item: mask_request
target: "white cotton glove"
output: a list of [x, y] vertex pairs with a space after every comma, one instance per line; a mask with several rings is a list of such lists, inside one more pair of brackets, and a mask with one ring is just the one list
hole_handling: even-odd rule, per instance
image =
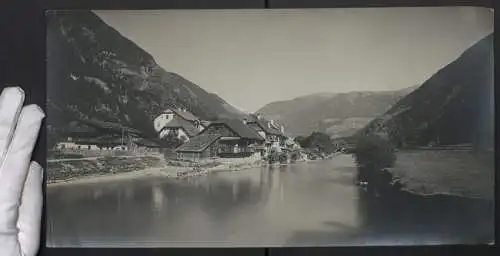
[[0, 96], [0, 256], [32, 256], [36, 254], [39, 248], [40, 240], [40, 228], [41, 222], [43, 169], [38, 163], [30, 162], [32, 153], [44, 115], [43, 111], [37, 105], [30, 105], [23, 107], [24, 99], [24, 92], [18, 87], [4, 88]]

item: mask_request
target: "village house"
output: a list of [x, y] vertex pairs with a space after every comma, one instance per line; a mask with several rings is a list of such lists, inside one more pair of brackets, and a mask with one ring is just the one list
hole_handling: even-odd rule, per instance
[[121, 145], [117, 140], [104, 142], [97, 138], [79, 138], [73, 139], [72, 137], [68, 137], [65, 141], [59, 142], [55, 145], [55, 149], [63, 151], [73, 151], [108, 150], [126, 150], [128, 149], [126, 145]]
[[270, 149], [274, 149], [279, 152], [287, 147], [286, 142], [288, 138], [284, 133], [284, 125], [279, 125], [272, 120], [267, 120], [258, 113], [256, 114], [252, 114], [247, 120], [243, 121], [251, 128], [264, 138], [265, 138], [264, 147], [259, 147], [262, 156], [266, 156]]
[[209, 125], [208, 121], [201, 120], [190, 112], [184, 108], [180, 108], [176, 109], [172, 108], [166, 110], [157, 117], [154, 121], [154, 127], [156, 131], [159, 135], [159, 138], [163, 138], [168, 135], [171, 134], [184, 141], [187, 141], [205, 129]]
[[189, 122], [179, 117], [175, 117], [167, 123], [163, 125], [163, 126], [159, 131], [159, 138], [164, 138], [168, 135], [173, 135], [182, 141], [187, 141], [191, 138], [197, 135], [200, 131], [196, 126]]
[[64, 133], [67, 134], [66, 139], [55, 144], [53, 149], [74, 153], [85, 154], [97, 154], [112, 153], [115, 151], [140, 152], [160, 152], [160, 143], [155, 139], [145, 139], [138, 130], [113, 123], [91, 120], [86, 120], [82, 122], [71, 122], [68, 130]]
[[178, 159], [192, 161], [196, 161], [213, 158], [218, 156], [218, 144], [215, 142], [222, 136], [218, 134], [202, 133], [192, 138], [190, 141], [183, 144], [175, 150]]
[[[115, 150], [124, 150], [123, 143], [127, 143], [131, 139], [139, 137], [140, 133], [138, 130], [118, 124], [96, 120], [82, 120], [70, 122], [69, 128], [63, 133], [67, 135], [66, 139], [55, 144], [54, 148], [60, 150], [88, 150], [111, 149], [115, 148], [119, 145], [121, 146]], [[103, 134], [109, 134], [107, 135], [101, 135]]]
[[208, 158], [218, 157], [225, 158], [240, 158], [252, 156], [256, 154], [255, 146], [263, 143], [266, 140], [243, 122], [235, 119], [229, 119], [214, 122], [209, 125], [206, 129], [196, 136], [176, 149], [178, 158], [184, 160], [196, 161]]
[[289, 150], [296, 150], [300, 149], [300, 147], [293, 137], [287, 137], [287, 139], [285, 141], [285, 148]]
[[76, 144], [78, 143], [73, 142], [71, 137], [68, 137], [66, 141], [60, 142], [59, 142], [55, 145], [55, 149], [62, 150], [75, 150], [80, 149], [82, 145]]
[[[97, 136], [94, 134], [83, 134], [82, 132], [74, 133], [70, 133], [71, 136], [67, 137], [65, 141], [57, 142], [54, 148], [63, 151], [87, 151], [106, 150], [123, 151], [127, 151], [133, 148], [134, 142], [140, 139], [136, 133], [129, 133], [125, 128], [121, 135], [115, 134], [110, 134]], [[72, 137], [76, 135], [77, 137]]]

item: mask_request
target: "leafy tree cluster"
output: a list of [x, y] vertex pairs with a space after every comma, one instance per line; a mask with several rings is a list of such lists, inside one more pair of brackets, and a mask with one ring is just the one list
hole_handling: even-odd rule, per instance
[[394, 144], [390, 141], [388, 137], [381, 134], [375, 133], [377, 134], [371, 134], [361, 137], [358, 141], [356, 145], [355, 152], [355, 156], [356, 164], [360, 167], [365, 167], [371, 169], [379, 169], [391, 167], [394, 165], [396, 159], [395, 148]]
[[330, 153], [334, 152], [336, 149], [332, 140], [329, 135], [319, 132], [313, 132], [312, 134], [306, 137], [300, 136], [296, 137], [295, 141], [303, 148], [305, 148], [320, 151], [318, 152]]

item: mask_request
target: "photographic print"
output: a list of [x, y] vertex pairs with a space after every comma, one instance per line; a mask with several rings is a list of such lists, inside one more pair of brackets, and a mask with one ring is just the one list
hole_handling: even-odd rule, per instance
[[419, 8], [375, 8], [243, 10], [114, 10], [47, 11], [47, 233], [47, 247], [257, 247], [464, 244], [491, 244], [494, 240], [493, 9], [472, 7], [423, 7]]

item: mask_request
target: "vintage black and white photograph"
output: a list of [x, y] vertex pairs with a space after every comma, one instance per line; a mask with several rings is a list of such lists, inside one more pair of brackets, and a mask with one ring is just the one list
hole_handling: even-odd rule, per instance
[[217, 10], [107, 10], [47, 11], [47, 143], [46, 242], [48, 247], [258, 247], [468, 244], [491, 244], [494, 240], [494, 181], [493, 10], [474, 7]]

